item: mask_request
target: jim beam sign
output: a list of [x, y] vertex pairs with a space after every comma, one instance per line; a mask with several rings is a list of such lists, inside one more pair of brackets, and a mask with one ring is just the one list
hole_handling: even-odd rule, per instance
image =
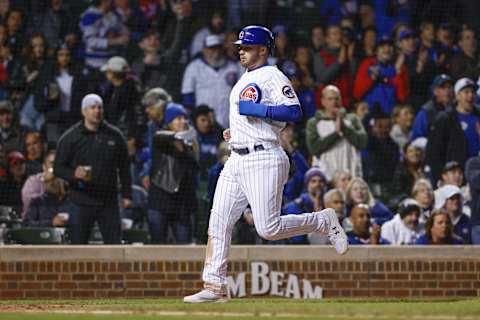
[[[297, 299], [322, 299], [323, 295], [323, 289], [317, 286], [313, 287], [310, 281], [305, 279], [299, 279], [295, 274], [286, 274], [282, 272], [270, 271], [268, 264], [263, 262], [251, 262], [251, 295], [269, 295]], [[246, 286], [246, 272], [237, 273], [235, 280], [232, 276], [228, 276], [228, 292], [230, 297], [244, 297], [247, 295]]]

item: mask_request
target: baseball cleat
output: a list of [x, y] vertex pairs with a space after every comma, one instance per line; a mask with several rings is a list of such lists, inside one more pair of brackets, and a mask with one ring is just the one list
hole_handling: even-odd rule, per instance
[[193, 295], [192, 295], [184, 297], [183, 301], [185, 302], [183, 303], [224, 303], [228, 302], [228, 299], [226, 295], [219, 295], [212, 292], [209, 290], [205, 289]]
[[325, 216], [328, 220], [328, 227], [329, 225], [328, 233], [328, 237], [331, 243], [335, 248], [338, 254], [343, 255], [348, 251], [348, 239], [346, 234], [339, 222], [337, 215], [333, 209], [328, 208], [321, 211]]

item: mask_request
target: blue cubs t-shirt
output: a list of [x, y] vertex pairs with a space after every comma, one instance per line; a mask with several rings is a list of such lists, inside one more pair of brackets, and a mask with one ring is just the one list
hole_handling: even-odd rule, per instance
[[478, 156], [480, 149], [480, 137], [479, 133], [480, 125], [478, 117], [476, 115], [470, 114], [460, 113], [459, 111], [458, 116], [462, 129], [467, 140], [468, 150], [468, 157]]

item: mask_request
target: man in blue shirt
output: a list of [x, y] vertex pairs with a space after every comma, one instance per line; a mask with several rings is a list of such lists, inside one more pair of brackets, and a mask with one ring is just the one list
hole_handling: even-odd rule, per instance
[[366, 204], [361, 204], [354, 206], [350, 214], [350, 220], [353, 226], [352, 231], [347, 232], [348, 240], [349, 244], [354, 245], [382, 245], [391, 244], [386, 240], [381, 237], [381, 227], [376, 224], [371, 225], [371, 215], [369, 206]]

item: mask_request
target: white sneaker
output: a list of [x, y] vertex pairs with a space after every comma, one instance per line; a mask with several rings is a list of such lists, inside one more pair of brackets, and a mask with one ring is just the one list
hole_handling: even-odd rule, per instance
[[183, 303], [204, 303], [208, 302], [213, 303], [224, 303], [228, 302], [228, 299], [226, 295], [219, 295], [212, 292], [209, 290], [205, 289], [193, 295], [192, 295], [184, 297], [183, 301], [185, 302]]
[[336, 213], [333, 209], [328, 208], [321, 211], [325, 216], [328, 220], [328, 227], [329, 225], [328, 233], [328, 237], [331, 243], [335, 248], [338, 254], [343, 255], [348, 251], [348, 239], [346, 234], [344, 230], [340, 224]]

